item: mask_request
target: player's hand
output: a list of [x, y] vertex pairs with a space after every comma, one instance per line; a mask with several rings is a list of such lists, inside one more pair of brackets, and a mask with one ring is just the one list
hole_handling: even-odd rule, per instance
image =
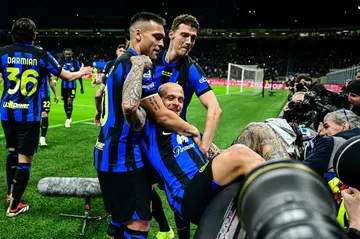
[[348, 84], [353, 80], [349, 79], [347, 80], [346, 81], [345, 85], [347, 88]]
[[349, 228], [354, 228], [360, 230], [360, 193], [357, 189], [353, 188], [349, 188], [342, 191], [341, 190], [341, 194], [344, 199], [345, 207], [347, 212], [349, 216], [350, 223]]
[[91, 87], [94, 88], [96, 85], [96, 80], [93, 80], [91, 83]]
[[101, 113], [100, 112], [96, 112], [94, 118], [94, 123], [98, 126], [100, 126], [100, 119]]
[[59, 98], [56, 94], [54, 97], [54, 102], [57, 104], [59, 102]]
[[84, 88], [82, 86], [80, 90], [81, 94], [84, 94]]
[[143, 66], [145, 70], [147, 70], [152, 69], [153, 65], [151, 60], [149, 56], [141, 55], [137, 55], [139, 56], [132, 56], [130, 59], [132, 64], [135, 65], [139, 65]]
[[199, 148], [201, 152], [205, 159], [208, 159], [209, 157], [209, 146], [204, 145], [204, 141], [201, 141], [201, 144]]
[[83, 75], [90, 74], [92, 73], [92, 67], [88, 66], [86, 67], [81, 67], [80, 69], [80, 73], [81, 71]]

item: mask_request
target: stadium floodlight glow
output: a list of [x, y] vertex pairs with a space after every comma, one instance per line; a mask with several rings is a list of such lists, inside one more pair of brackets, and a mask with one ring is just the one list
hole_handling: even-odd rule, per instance
[[358, 6], [358, 10], [360, 10], [360, 6]]

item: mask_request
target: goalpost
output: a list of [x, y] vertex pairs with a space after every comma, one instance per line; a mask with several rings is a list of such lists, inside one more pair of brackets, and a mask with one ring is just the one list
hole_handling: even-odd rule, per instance
[[227, 84], [226, 94], [236, 93], [243, 92], [243, 87], [249, 87], [253, 88], [252, 93], [254, 95], [261, 94], [262, 90], [263, 81], [264, 75], [264, 69], [259, 69], [257, 65], [241, 65], [230, 63], [228, 63], [228, 67]]

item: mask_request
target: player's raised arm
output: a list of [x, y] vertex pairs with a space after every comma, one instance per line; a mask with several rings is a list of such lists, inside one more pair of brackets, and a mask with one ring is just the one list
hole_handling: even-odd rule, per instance
[[[152, 118], [159, 124], [171, 131], [174, 131], [184, 135], [198, 137], [200, 132], [196, 128], [180, 118], [179, 116], [165, 107], [155, 88], [154, 84], [152, 80], [143, 80], [144, 74], [143, 75], [144, 70], [149, 69], [152, 65], [150, 58], [146, 56], [137, 56], [131, 58], [132, 63], [132, 67], [124, 83], [123, 92], [123, 101], [122, 106], [127, 121], [130, 126], [133, 126], [144, 123], [142, 120], [143, 114], [138, 111], [140, 103], [147, 111]], [[142, 91], [144, 91], [144, 95], [142, 95]], [[149, 77], [151, 77], [150, 73]]]
[[88, 66], [86, 67], [81, 67], [79, 71], [74, 72], [70, 72], [63, 69], [61, 71], [60, 75], [59, 75], [61, 78], [66, 80], [70, 82], [81, 78], [85, 75], [90, 74], [92, 71], [92, 67]]

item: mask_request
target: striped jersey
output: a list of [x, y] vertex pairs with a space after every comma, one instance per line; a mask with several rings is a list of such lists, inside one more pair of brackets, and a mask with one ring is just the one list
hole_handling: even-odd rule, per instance
[[[63, 59], [59, 61], [60, 66], [65, 70], [69, 71], [70, 72], [76, 72], [80, 70], [80, 63], [76, 60], [72, 58], [69, 60]], [[62, 79], [62, 83], [61, 85], [62, 89], [66, 89], [70, 88], [71, 89], [76, 89], [77, 85], [77, 81], [73, 81], [69, 82], [65, 80]]]
[[205, 160], [202, 155], [200, 150], [191, 137], [182, 136], [174, 132], [168, 132], [158, 125], [153, 120], [148, 119], [141, 134], [141, 149], [148, 159], [158, 174], [164, 182], [165, 190], [169, 204], [179, 215], [182, 215], [181, 202], [184, 195], [184, 190], [194, 176], [204, 168], [208, 161]]
[[184, 106], [180, 116], [186, 120], [186, 114], [187, 108], [191, 100], [194, 93], [199, 97], [212, 89], [208, 83], [204, 73], [200, 66], [190, 57], [186, 56], [178, 62], [172, 63], [168, 63], [165, 59], [166, 51], [162, 52], [160, 57], [156, 60], [154, 70], [154, 77], [156, 84], [156, 88], [158, 89], [160, 85], [169, 82], [177, 83], [183, 88], [184, 94]]
[[45, 86], [48, 79], [47, 76], [50, 73], [57, 76], [61, 73], [61, 67], [51, 54], [46, 51], [36, 48], [31, 44], [14, 44], [0, 48], [0, 70], [4, 79], [4, 89], [1, 100], [1, 107], [0, 112], [1, 116], [1, 120], [7, 121], [24, 122], [33, 122], [40, 121], [41, 117], [41, 104], [40, 89]]
[[[105, 172], [127, 172], [144, 166], [139, 144], [139, 132], [132, 131], [127, 123], [122, 110], [122, 95], [123, 85], [131, 67], [130, 57], [138, 54], [132, 49], [130, 47], [126, 53], [116, 60], [109, 73], [103, 94], [102, 105], [100, 133], [95, 146], [94, 155], [94, 165], [96, 169]], [[142, 99], [158, 93], [157, 92], [150, 70], [143, 74], [142, 87]]]

